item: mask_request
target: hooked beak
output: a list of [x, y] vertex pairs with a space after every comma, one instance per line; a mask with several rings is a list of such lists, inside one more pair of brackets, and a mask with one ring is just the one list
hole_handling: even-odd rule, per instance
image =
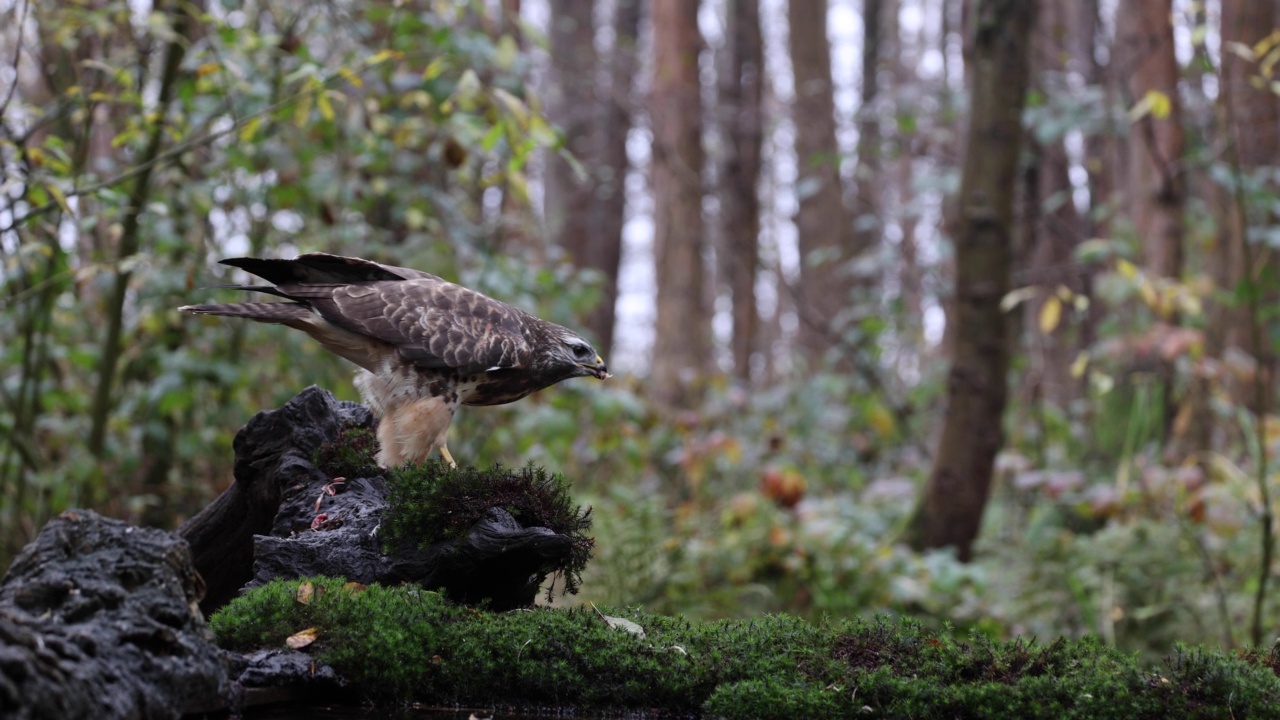
[[585, 363], [580, 364], [589, 374], [601, 380], [613, 377], [608, 371], [605, 363], [601, 357], [597, 355], [594, 365]]

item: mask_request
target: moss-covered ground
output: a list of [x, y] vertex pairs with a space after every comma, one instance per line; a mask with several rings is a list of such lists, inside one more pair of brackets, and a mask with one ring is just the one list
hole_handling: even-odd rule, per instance
[[[210, 622], [221, 646], [240, 651], [285, 645], [288, 637], [313, 627], [316, 639], [304, 649], [336, 668], [362, 696], [379, 702], [607, 711], [642, 711], [661, 715], [730, 717], [1055, 718], [1280, 718], [1280, 688], [1275, 651], [1231, 654], [1177, 647], [1159, 668], [1140, 668], [1134, 659], [1092, 639], [1000, 642], [927, 632], [913, 622], [888, 619], [809, 622], [783, 615], [744, 620], [697, 622], [627, 610], [541, 609], [496, 613], [450, 604], [443, 596], [414, 587], [357, 586], [337, 579], [277, 582], [250, 592], [214, 615]], [[625, 618], [643, 628], [643, 636], [621, 626], [609, 616]]]

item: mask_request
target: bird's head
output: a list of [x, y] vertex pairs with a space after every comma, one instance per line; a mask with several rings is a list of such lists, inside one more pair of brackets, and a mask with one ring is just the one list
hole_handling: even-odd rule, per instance
[[587, 341], [573, 332], [563, 328], [559, 335], [559, 343], [557, 364], [567, 369], [571, 369], [566, 376], [570, 377], [593, 376], [602, 380], [611, 377], [605, 362]]

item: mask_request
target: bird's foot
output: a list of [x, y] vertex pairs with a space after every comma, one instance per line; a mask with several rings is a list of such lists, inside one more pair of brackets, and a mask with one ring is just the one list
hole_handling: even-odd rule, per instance
[[450, 467], [456, 469], [457, 465], [448, 449], [446, 445], [440, 445], [440, 452], [445, 461], [449, 464]]

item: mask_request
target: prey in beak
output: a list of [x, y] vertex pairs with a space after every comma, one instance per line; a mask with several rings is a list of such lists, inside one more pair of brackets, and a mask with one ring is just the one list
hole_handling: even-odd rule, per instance
[[612, 377], [611, 373], [608, 373], [607, 366], [601, 357], [598, 354], [595, 359], [595, 364], [581, 363], [581, 366], [586, 370], [588, 374], [602, 380]]

